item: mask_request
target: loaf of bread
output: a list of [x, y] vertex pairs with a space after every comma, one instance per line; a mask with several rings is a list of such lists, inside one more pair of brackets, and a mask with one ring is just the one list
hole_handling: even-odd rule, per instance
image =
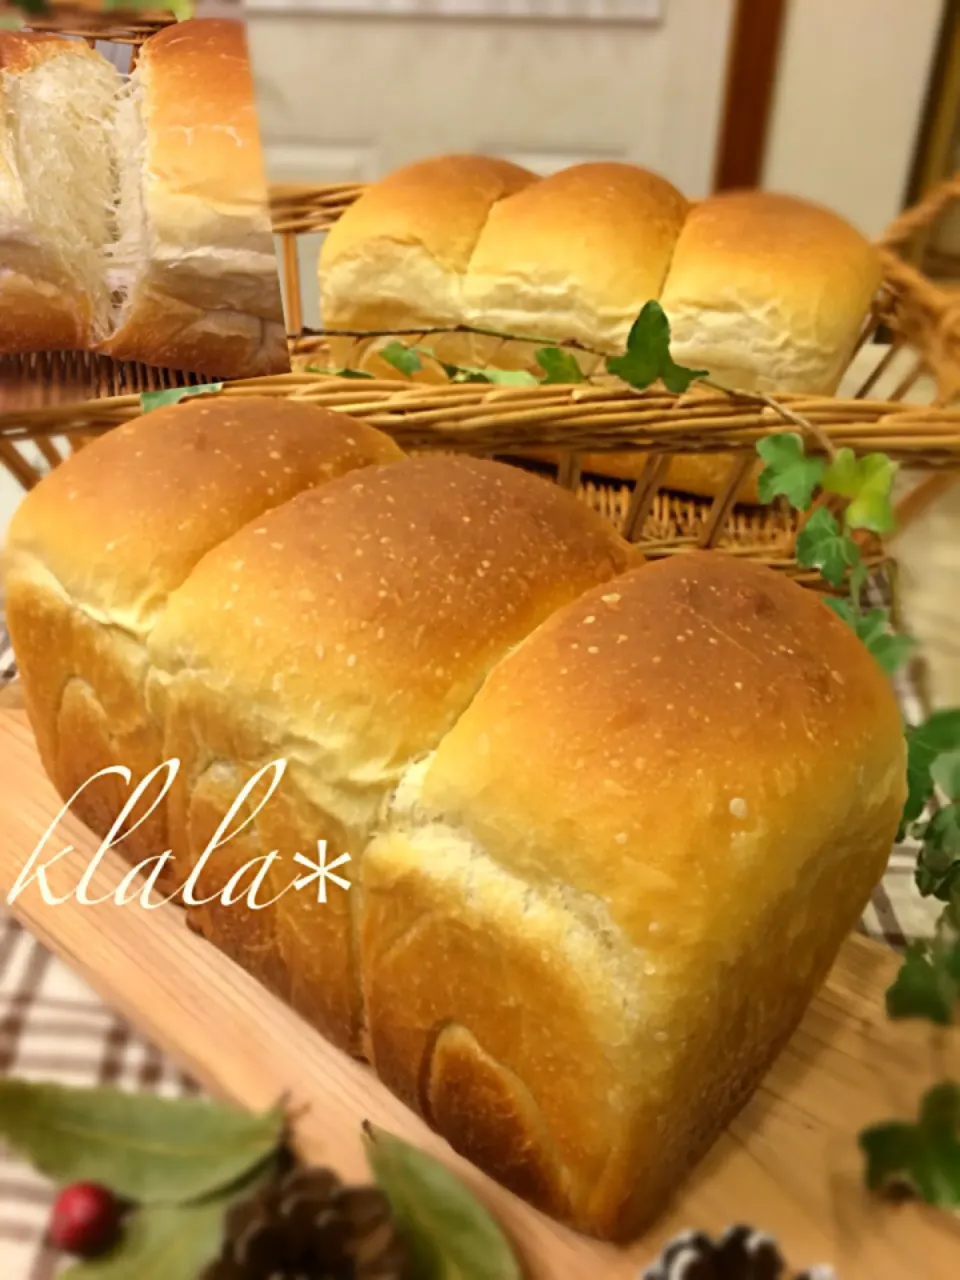
[[[201, 399], [146, 417], [70, 458], [26, 498], [10, 532], [5, 575], [9, 624], [43, 761], [64, 797], [104, 764], [124, 763], [137, 774], [175, 758], [181, 771], [149, 833], [138, 827], [126, 853], [137, 860], [172, 850], [177, 880], [193, 877], [194, 926], [346, 1050], [369, 1059], [382, 1079], [460, 1151], [538, 1206], [588, 1232], [621, 1239], [645, 1225], [743, 1102], [793, 1029], [882, 873], [905, 797], [905, 750], [897, 704], [887, 680], [853, 633], [817, 597], [771, 571], [721, 553], [693, 553], [648, 565], [603, 520], [559, 487], [498, 463], [438, 455], [405, 459], [377, 432], [300, 405]], [[287, 889], [320, 841], [352, 888], [327, 884], [326, 901]], [[97, 832], [108, 830], [128, 789], [121, 787], [80, 811]], [[255, 910], [239, 896], [262, 876]]]
[[[833, 394], [852, 353], [881, 280], [879, 255], [860, 233], [835, 214], [799, 199], [756, 191], [721, 194], [691, 205], [667, 181], [631, 164], [585, 163], [510, 190], [485, 187], [486, 207], [478, 200], [464, 213], [460, 194], [491, 161], [460, 158], [421, 162], [370, 186], [339, 220], [320, 253], [321, 314], [325, 328], [395, 330], [404, 298], [417, 300], [404, 315], [406, 327], [460, 324], [556, 343], [572, 339], [600, 354], [579, 359], [586, 373], [597, 372], [604, 356], [622, 351], [632, 322], [648, 300], [659, 299], [671, 323], [673, 357], [738, 390]], [[443, 352], [454, 363], [530, 368], [538, 343], [508, 343], [459, 335]], [[677, 457], [666, 479], [667, 486], [712, 497], [730, 474], [730, 458]], [[633, 479], [644, 465], [643, 454], [604, 454], [583, 459], [585, 468]], [[458, 243], [456, 289], [437, 292], [435, 262], [455, 235]], [[757, 501], [755, 476], [740, 490], [743, 500]], [[350, 244], [349, 272], [339, 253], [343, 243]], [[405, 234], [392, 234], [398, 219]]]
[[8, 163], [0, 177], [0, 350], [11, 352], [70, 349], [95, 350], [115, 358], [225, 378], [275, 373], [289, 368], [278, 272], [267, 202], [251, 72], [241, 22], [205, 19], [174, 24], [146, 40], [133, 74], [125, 81], [108, 61], [85, 44], [53, 35], [0, 32], [0, 89], [5, 105]]

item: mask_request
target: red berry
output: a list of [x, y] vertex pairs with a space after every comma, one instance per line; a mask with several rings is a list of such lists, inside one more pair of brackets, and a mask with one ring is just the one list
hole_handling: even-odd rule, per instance
[[59, 1193], [52, 1208], [48, 1236], [51, 1243], [59, 1250], [83, 1257], [93, 1257], [106, 1251], [117, 1239], [121, 1216], [120, 1204], [112, 1192], [98, 1183], [72, 1183]]

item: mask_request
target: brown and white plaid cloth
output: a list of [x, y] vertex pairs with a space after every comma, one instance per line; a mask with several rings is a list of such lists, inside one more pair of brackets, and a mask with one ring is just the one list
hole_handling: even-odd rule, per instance
[[[30, 936], [0, 906], [0, 1075], [11, 1075], [72, 1085], [106, 1084], [130, 1090], [175, 1095], [196, 1092], [195, 1084], [102, 1001], [88, 986]], [[19, 1161], [0, 1152], [0, 1280], [52, 1280], [58, 1269], [58, 1258], [42, 1243], [51, 1197], [50, 1187]], [[906, 845], [894, 848], [888, 870], [861, 922], [865, 933], [898, 949], [910, 939], [929, 935], [934, 917], [930, 904], [919, 898], [913, 883], [915, 849]], [[0, 624], [0, 684], [15, 678], [14, 660], [6, 632]], [[906, 683], [899, 693], [906, 717], [914, 723], [923, 715], [915, 691]]]

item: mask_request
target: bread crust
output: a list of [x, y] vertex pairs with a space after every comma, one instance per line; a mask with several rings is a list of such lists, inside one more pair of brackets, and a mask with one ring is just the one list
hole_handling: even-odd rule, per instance
[[[503, 465], [459, 457], [405, 458], [374, 430], [299, 403], [211, 397], [160, 411], [81, 450], [29, 495], [12, 523], [5, 585], [11, 634], [43, 763], [63, 796], [98, 768], [179, 759], [182, 774], [159, 815], [126, 842], [136, 860], [174, 848], [177, 885], [199, 862], [251, 778], [261, 778], [198, 876], [190, 916], [201, 932], [343, 1048], [370, 1059], [382, 1080], [470, 1159], [546, 1211], [597, 1236], [628, 1239], [649, 1224], [757, 1084], [796, 1025], [883, 872], [905, 799], [905, 746], [896, 699], [886, 678], [851, 630], [814, 595], [768, 569], [719, 553], [690, 553], [645, 567], [608, 524], [564, 490]], [[288, 889], [321, 840], [352, 886], [317, 899]], [[73, 809], [102, 835], [127, 795], [113, 780]], [[255, 905], [235, 900], [275, 850]], [[216, 900], [231, 880], [235, 901]]]
[[[351, 469], [404, 456], [388, 438], [350, 418], [300, 402], [257, 397], [234, 399], [201, 397], [158, 410], [103, 436], [66, 460], [26, 497], [12, 519], [5, 551], [5, 606], [31, 721], [45, 768], [65, 801], [99, 770], [119, 765], [131, 770], [134, 787], [164, 760], [162, 722], [150, 713], [144, 700], [148, 671], [146, 643], [170, 596], [207, 551], [274, 504]], [[132, 790], [113, 775], [84, 790], [73, 809], [99, 836], [105, 836]], [[123, 844], [132, 862], [162, 854], [170, 846], [165, 808], [159, 808]], [[172, 864], [161, 882], [167, 893], [179, 888], [181, 866]]]
[[[510, 162], [479, 156], [452, 155], [429, 159], [403, 167], [370, 187], [360, 200], [341, 216], [324, 239], [320, 259], [322, 321], [326, 329], [391, 330], [462, 323], [464, 317], [462, 297], [463, 280], [479, 235], [493, 206], [536, 180], [531, 172]], [[335, 366], [359, 368], [369, 343], [334, 339], [329, 346]], [[457, 336], [431, 335], [429, 344], [441, 358], [469, 363], [470, 344]]]
[[749, 191], [720, 193], [693, 207], [678, 241], [660, 300], [671, 322], [673, 356], [679, 363], [710, 370], [713, 378], [735, 389], [831, 395], [839, 384], [882, 278], [879, 252], [843, 218], [812, 203], [776, 193]]
[[362, 960], [372, 1057], [379, 1074], [469, 1158], [544, 1208], [604, 1237], [629, 1238], [647, 1225], [745, 1101], [795, 1027], [884, 870], [905, 798], [905, 751], [898, 707], [888, 681], [850, 630], [812, 594], [765, 568], [716, 553], [691, 553], [632, 572], [559, 612], [500, 663], [411, 786], [410, 798], [364, 855]]
[[137, 72], [142, 90], [141, 113], [146, 136], [142, 193], [148, 259], [139, 269], [117, 328], [100, 346], [101, 352], [123, 360], [135, 360], [227, 378], [257, 376], [290, 370], [281, 295], [268, 205], [254, 89], [242, 22], [219, 19], [193, 19], [162, 29], [142, 45]]
[[[449, 363], [531, 370], [540, 342], [578, 341], [602, 356], [575, 353], [586, 374], [600, 371], [603, 355], [622, 351], [631, 324], [647, 301], [658, 299], [672, 323], [672, 354], [679, 363], [708, 370], [717, 381], [745, 390], [833, 394], [851, 355], [881, 278], [878, 251], [842, 218], [805, 201], [764, 191], [726, 193], [692, 204], [665, 180], [634, 165], [602, 162], [578, 165], [523, 184], [487, 203], [479, 229], [477, 205], [460, 206], [456, 157], [402, 169], [369, 187], [332, 232], [320, 258], [321, 302], [326, 326], [383, 330], [464, 324], [532, 338], [513, 342], [462, 334], [429, 340]], [[681, 492], [713, 498], [723, 489], [733, 459], [728, 454], [674, 459], [664, 485]], [[635, 479], [644, 461], [631, 454], [586, 455], [582, 466], [619, 478]], [[454, 286], [434, 273], [444, 238], [459, 236]], [[333, 353], [338, 367], [364, 367], [368, 341], [339, 344]], [[740, 489], [740, 501], [759, 502], [756, 469]], [[349, 256], [349, 272], [337, 259]]]
[[15, 31], [0, 31], [0, 76], [9, 73], [21, 73], [34, 68], [54, 58], [69, 56], [101, 60], [103, 55], [83, 42], [68, 40], [54, 33]]
[[[149, 643], [155, 680], [163, 685], [168, 754], [182, 757], [194, 786], [177, 798], [171, 817], [175, 840], [200, 857], [203, 839], [225, 815], [233, 786], [281, 756], [289, 762], [281, 785], [255, 825], [257, 847], [280, 852], [289, 884], [294, 850], [307, 854], [326, 839], [329, 859], [348, 853], [352, 883], [385, 798], [410, 762], [435, 746], [500, 656], [557, 608], [591, 584], [609, 579], [640, 559], [606, 522], [562, 489], [512, 468], [469, 458], [425, 457], [348, 476], [278, 507], [206, 556], [175, 595]], [[358, 890], [332, 890], [325, 906], [290, 893], [270, 909], [247, 913], [215, 902], [195, 914], [200, 931], [264, 976], [333, 1041], [356, 1054], [364, 1047], [355, 931]], [[247, 858], [247, 846], [230, 844], [219, 850], [203, 895], [221, 889]], [[228, 625], [237, 612], [249, 619], [246, 630]]]

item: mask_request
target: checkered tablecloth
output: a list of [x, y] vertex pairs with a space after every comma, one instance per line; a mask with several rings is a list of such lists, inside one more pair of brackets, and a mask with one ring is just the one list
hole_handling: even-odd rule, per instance
[[[102, 1002], [88, 986], [30, 936], [0, 906], [0, 1076], [8, 1074], [75, 1085], [109, 1084], [128, 1089], [175, 1095], [197, 1091], [193, 1082]], [[58, 1269], [57, 1257], [43, 1245], [43, 1234], [51, 1197], [48, 1185], [21, 1164], [0, 1152], [0, 1280], [52, 1280]], [[902, 948], [907, 940], [929, 934], [934, 917], [930, 905], [918, 897], [913, 882], [914, 848], [901, 846], [894, 849], [887, 873], [874, 895], [861, 924], [865, 932], [892, 947]], [[5, 631], [0, 623], [0, 685], [15, 678], [14, 660]], [[921, 715], [914, 691], [905, 684], [900, 693], [906, 716], [915, 722]]]

